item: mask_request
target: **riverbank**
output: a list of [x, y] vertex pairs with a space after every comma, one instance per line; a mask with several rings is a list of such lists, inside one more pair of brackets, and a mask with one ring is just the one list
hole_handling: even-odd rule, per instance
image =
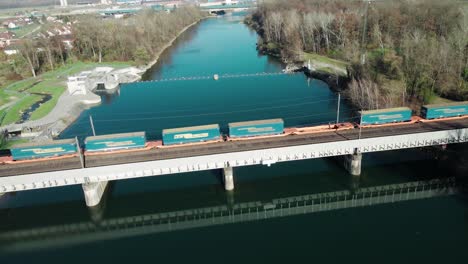
[[[175, 40], [180, 37], [181, 33], [182, 34], [190, 28], [196, 25], [205, 19], [215, 17], [213, 16], [209, 16], [202, 18], [185, 27], [174, 37], [156, 53], [155, 57], [151, 62], [147, 64], [142, 68], [139, 68], [145, 72], [155, 65], [159, 60], [160, 57], [162, 53], [172, 46]], [[140, 77], [141, 78], [142, 74]]]
[[[0, 129], [2, 130], [7, 129], [35, 131], [37, 135], [41, 135], [41, 137], [36, 137], [32, 140], [42, 140], [46, 137], [55, 136], [61, 133], [68, 125], [72, 124], [89, 105], [100, 104], [100, 97], [92, 92], [85, 96], [71, 96], [66, 93], [66, 78], [77, 73], [97, 67], [112, 67], [125, 70], [124, 68], [132, 66], [126, 62], [100, 63], [86, 63], [78, 62], [75, 64], [67, 65], [66, 69], [61, 69], [45, 73], [36, 79], [32, 78], [15, 83], [9, 86], [11, 91], [15, 93], [18, 98], [15, 104], [5, 107], [5, 109], [0, 109], [0, 116], [3, 116]], [[136, 67], [141, 71], [135, 78], [128, 82], [132, 82], [140, 80], [145, 72], [157, 63], [161, 55], [167, 48], [171, 47], [176, 39], [187, 30], [197, 24], [208, 16], [194, 22], [183, 29], [157, 52], [155, 58], [148, 64]], [[43, 97], [36, 96], [30, 96], [30, 94], [21, 94], [34, 90], [39, 90], [44, 93], [50, 92], [52, 96], [50, 100], [31, 112], [29, 120], [20, 124], [13, 124], [20, 120], [20, 116]], [[53, 86], [48, 82], [44, 82], [44, 78], [49, 81], [53, 81]], [[56, 78], [46, 78], [56, 76]]]

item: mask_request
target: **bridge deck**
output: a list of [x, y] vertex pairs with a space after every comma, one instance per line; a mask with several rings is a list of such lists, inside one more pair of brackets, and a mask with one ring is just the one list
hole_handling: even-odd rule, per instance
[[[172, 148], [154, 149], [144, 151], [93, 156], [87, 156], [85, 164], [87, 168], [141, 162], [201, 156], [217, 154], [232, 153], [244, 151], [315, 144], [331, 142], [336, 142], [357, 139], [359, 134], [359, 129], [357, 129], [334, 132], [326, 132], [314, 134], [300, 135], [255, 139], [245, 141], [223, 142], [201, 145], [181, 146]], [[390, 126], [367, 128], [362, 129], [362, 138], [373, 138], [409, 134], [468, 128], [468, 118], [455, 120], [431, 122], [427, 123], [405, 124]], [[22, 164], [0, 165], [0, 177], [7, 176], [28, 174], [81, 168], [79, 157], [66, 159], [45, 161]]]

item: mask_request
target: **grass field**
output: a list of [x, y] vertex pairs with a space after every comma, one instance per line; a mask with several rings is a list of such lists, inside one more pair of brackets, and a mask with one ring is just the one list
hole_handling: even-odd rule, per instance
[[19, 139], [17, 140], [8, 140], [4, 142], [0, 145], [0, 149], [9, 149], [15, 145], [23, 143], [26, 143], [30, 141], [27, 139]]
[[37, 30], [38, 26], [39, 27], [41, 26], [38, 24], [30, 24], [32, 25], [27, 25], [20, 27], [17, 29], [12, 29], [11, 31], [16, 34], [16, 38], [21, 38], [35, 30]]
[[17, 94], [18, 98], [22, 97], [12, 106], [8, 108], [7, 113], [0, 125], [6, 125], [14, 123], [20, 120], [21, 114], [23, 112], [32, 106], [32, 105], [41, 100], [41, 96], [27, 93], [35, 93], [48, 94], [52, 96], [52, 99], [48, 101], [35, 110], [31, 115], [31, 120], [37, 120], [47, 115], [55, 106], [60, 96], [62, 95], [66, 88], [66, 81], [68, 76], [76, 74], [82, 71], [89, 70], [98, 66], [108, 66], [116, 68], [123, 68], [132, 66], [130, 63], [120, 62], [100, 63], [102, 64], [91, 62], [75, 62], [77, 63], [68, 64], [49, 72], [43, 74], [37, 77], [19, 81], [12, 84], [0, 90], [0, 105], [7, 102], [10, 95], [6, 91]]
[[332, 74], [339, 73], [337, 74], [345, 73], [346, 71], [347, 63], [343, 61], [337, 60], [324, 56], [313, 53], [308, 53], [304, 52], [302, 57], [305, 62], [309, 61], [310, 60], [312, 64], [317, 65], [317, 70], [322, 71], [324, 71]]

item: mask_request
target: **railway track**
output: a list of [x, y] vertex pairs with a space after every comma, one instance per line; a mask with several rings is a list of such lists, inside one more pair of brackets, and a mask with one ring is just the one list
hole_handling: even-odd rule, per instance
[[[204, 155], [228, 153], [282, 147], [334, 142], [358, 139], [359, 135], [359, 129], [323, 132], [314, 134], [292, 135], [280, 137], [273, 137], [240, 141], [211, 143], [202, 145], [194, 145], [180, 146], [168, 148], [156, 148], [144, 151], [138, 151], [123, 153], [110, 153], [106, 155], [86, 156], [84, 160], [85, 167], [96, 167], [159, 160], [191, 157]], [[361, 130], [361, 138], [369, 138], [429, 132], [444, 130], [450, 130], [468, 127], [468, 118], [455, 120], [431, 122], [427, 123], [405, 124], [390, 126], [366, 128]], [[55, 160], [18, 164], [6, 164], [0, 165], [0, 177], [16, 175], [64, 170], [77, 169], [81, 168], [81, 163], [79, 157], [74, 157]]]

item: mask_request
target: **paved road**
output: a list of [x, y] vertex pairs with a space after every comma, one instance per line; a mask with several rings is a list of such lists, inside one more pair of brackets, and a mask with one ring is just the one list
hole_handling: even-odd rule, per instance
[[[334, 132], [326, 132], [314, 134], [256, 139], [245, 141], [226, 142], [212, 143], [204, 145], [192, 146], [183, 146], [172, 148], [153, 149], [146, 151], [126, 153], [111, 154], [99, 156], [87, 156], [85, 162], [86, 167], [94, 167], [130, 163], [188, 157], [215, 154], [230, 153], [244, 151], [282, 147], [343, 141], [357, 139], [359, 135], [359, 129], [357, 129]], [[407, 134], [448, 130], [463, 128], [468, 128], [468, 118], [465, 119], [414, 124], [403, 124], [395, 126], [386, 127], [368, 128], [362, 129], [362, 138], [369, 138]], [[8, 165], [0, 165], [0, 176], [4, 176], [62, 170], [80, 168], [81, 164], [78, 158], [71, 158], [55, 161], [43, 161], [39, 163], [35, 163]]]

